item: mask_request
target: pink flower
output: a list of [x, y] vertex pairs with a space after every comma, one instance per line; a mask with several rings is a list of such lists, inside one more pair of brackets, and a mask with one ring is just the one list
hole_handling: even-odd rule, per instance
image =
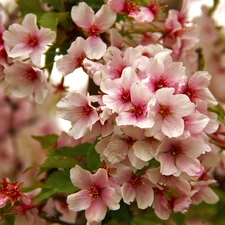
[[15, 220], [14, 225], [22, 225], [20, 224], [27, 225], [45, 225], [46, 223], [45, 219], [41, 218], [39, 215], [39, 211], [37, 207], [32, 201], [32, 199], [34, 199], [40, 191], [40, 189], [35, 189], [34, 191], [27, 193], [26, 194], [21, 200], [20, 204], [15, 206], [14, 209], [16, 216]]
[[106, 95], [103, 95], [103, 103], [109, 108], [115, 112], [121, 113], [120, 112], [128, 110], [132, 106], [130, 94], [130, 89], [133, 83], [139, 81], [135, 72], [133, 68], [129, 67], [128, 67], [123, 70], [123, 72], [121, 78], [113, 80], [108, 79], [102, 82], [100, 88]]
[[[194, 110], [195, 104], [191, 103], [187, 96], [182, 94], [178, 94], [174, 95], [174, 89], [172, 88], [162, 88], [157, 91], [155, 96], [156, 98], [156, 102], [155, 106], [151, 106], [152, 110], [156, 113], [155, 120], [155, 125], [153, 128], [156, 132], [160, 130], [162, 131], [162, 133], [171, 138], [172, 137], [177, 137], [183, 134], [184, 130], [184, 121], [183, 117], [190, 115]], [[148, 135], [148, 130], [146, 134]]]
[[54, 40], [56, 36], [55, 32], [51, 31], [50, 29], [41, 27], [41, 29], [40, 30], [37, 26], [36, 16], [33, 14], [27, 14], [24, 19], [22, 23], [22, 25], [16, 24], [12, 24], [9, 28], [9, 29], [5, 31], [3, 35], [3, 39], [5, 42], [6, 49], [9, 56], [14, 58], [17, 57], [29, 55], [32, 61], [35, 65], [40, 65], [41, 55], [45, 52], [46, 48], [47, 45], [54, 41]]
[[65, 97], [63, 98], [57, 103], [57, 110], [58, 116], [66, 120], [68, 120], [72, 122], [72, 127], [68, 134], [72, 136], [76, 139], [78, 139], [84, 136], [87, 132], [92, 130], [92, 126], [93, 126], [95, 122], [99, 120], [99, 118], [98, 114], [96, 110], [93, 106], [92, 107], [90, 101], [90, 97], [88, 94], [87, 96], [81, 93], [75, 91], [70, 93]]
[[185, 68], [181, 62], [165, 62], [165, 58], [170, 58], [167, 52], [162, 52], [157, 54], [152, 58], [143, 60], [145, 71], [149, 78], [149, 80], [147, 84], [150, 90], [154, 92], [164, 87], [173, 87], [176, 91], [177, 92], [179, 91], [181, 86], [185, 84]]
[[139, 176], [135, 175], [129, 167], [124, 166], [119, 174], [118, 180], [122, 183], [121, 190], [122, 196], [125, 203], [129, 205], [132, 201], [133, 202], [135, 198], [139, 209], [145, 209], [150, 206], [152, 205], [154, 199], [154, 195], [151, 182], [148, 179], [145, 175], [141, 175]]
[[13, 65], [5, 69], [5, 75], [6, 73], [5, 79], [8, 84], [9, 84], [9, 88], [11, 92], [14, 96], [18, 98], [22, 98], [27, 97], [33, 94], [34, 100], [39, 104], [41, 104], [44, 100], [48, 92], [45, 78], [40, 69], [34, 68], [32, 64], [23, 62], [18, 60], [16, 60]]
[[210, 91], [209, 91], [208, 87], [210, 83], [211, 76], [208, 72], [204, 71], [197, 71], [191, 76], [186, 84], [182, 89], [182, 93], [186, 94], [189, 97], [190, 101], [196, 104], [200, 101], [204, 101], [208, 103], [210, 107], [211, 106], [218, 104], [217, 103], [216, 99], [214, 97]]
[[164, 140], [159, 146], [156, 151], [156, 158], [160, 163], [160, 172], [164, 175], [171, 175], [178, 176], [182, 173], [180, 172], [185, 172], [190, 176], [194, 176], [201, 170], [201, 166], [200, 161], [196, 158], [198, 157], [205, 152], [204, 145], [203, 145], [201, 140], [190, 138], [178, 140], [165, 138]]
[[111, 186], [109, 182], [107, 173], [105, 169], [100, 169], [94, 174], [92, 174], [88, 171], [81, 168], [81, 167], [77, 165], [71, 169], [70, 175], [72, 183], [77, 187], [81, 189], [79, 192], [72, 194], [67, 197], [67, 201], [70, 210], [76, 211], [80, 211], [85, 210], [85, 215], [89, 223], [96, 222], [101, 222], [105, 217], [107, 210], [107, 206], [111, 210], [116, 210], [120, 207], [119, 203], [120, 199], [120, 196], [116, 194], [115, 189]]
[[202, 181], [194, 182], [193, 181], [192, 190], [192, 197], [191, 197], [193, 204], [198, 205], [196, 204], [200, 204], [203, 200], [204, 201], [209, 204], [213, 204], [217, 202], [219, 199], [217, 195], [214, 192], [209, 186], [209, 184], [216, 183], [216, 181], [214, 180], [206, 180], [208, 181], [200, 180]]
[[2, 208], [6, 206], [7, 201], [10, 201], [13, 206], [15, 202], [23, 197], [23, 195], [21, 191], [22, 185], [22, 183], [12, 182], [12, 183], [7, 181], [7, 180], [3, 178], [1, 183], [0, 192], [0, 208]]
[[78, 6], [73, 6], [71, 13], [72, 18], [75, 24], [80, 27], [87, 30], [89, 32], [89, 36], [86, 41], [86, 46], [85, 50], [88, 57], [92, 59], [100, 59], [103, 55], [106, 49], [106, 44], [99, 37], [99, 35], [105, 31], [106, 31], [112, 26], [116, 19], [116, 13], [112, 11], [108, 5], [104, 4], [99, 10], [96, 14], [94, 12], [91, 7], [90, 7], [84, 2], [80, 2]]
[[152, 102], [152, 95], [144, 84], [140, 83], [139, 84], [135, 83], [133, 83], [130, 89], [130, 93], [132, 105], [132, 107], [126, 111], [119, 113], [118, 118], [117, 116], [116, 121], [118, 126], [127, 125], [133, 125], [142, 128], [149, 128], [153, 126], [154, 122], [153, 118], [149, 111], [148, 112], [149, 106], [150, 104], [154, 104]]
[[60, 59], [56, 62], [56, 66], [60, 73], [62, 73], [64, 76], [69, 74], [73, 72], [76, 68], [83, 67], [83, 60], [85, 57], [86, 56], [85, 51], [84, 52], [86, 42], [85, 41], [82, 37], [77, 37], [77, 39], [73, 42], [68, 50], [67, 49], [68, 54], [65, 55]]

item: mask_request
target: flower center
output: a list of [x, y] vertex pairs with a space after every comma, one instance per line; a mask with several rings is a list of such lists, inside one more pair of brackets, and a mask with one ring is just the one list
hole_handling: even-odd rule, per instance
[[172, 145], [170, 148], [170, 153], [175, 157], [180, 154], [182, 149], [181, 148], [179, 145]]
[[133, 145], [136, 141], [136, 139], [132, 137], [128, 136], [125, 141], [125, 142], [129, 147], [133, 146]]
[[144, 184], [144, 183], [140, 176], [135, 176], [130, 180], [130, 184], [135, 188], [136, 188]]
[[161, 115], [163, 118], [169, 115], [170, 113], [171, 115], [170, 108], [169, 106], [160, 106], [160, 108], [158, 112], [160, 115], [161, 113]]
[[137, 6], [136, 7], [135, 2], [136, 1], [132, 0], [131, 1], [125, 4], [125, 10], [128, 14], [134, 11], [138, 11], [139, 10]]
[[80, 67], [84, 68], [83, 61], [85, 57], [83, 56], [85, 55], [80, 55], [82, 56], [78, 57], [75, 59], [77, 64], [77, 68]]
[[91, 113], [93, 109], [88, 105], [84, 106], [83, 105], [82, 111], [82, 115], [87, 115], [87, 116]]
[[189, 98], [191, 102], [196, 103], [197, 103], [196, 94], [194, 90], [188, 86], [187, 85], [186, 91], [185, 89], [184, 94], [186, 94]]
[[168, 87], [166, 86], [168, 85], [165, 78], [161, 77], [160, 78], [160, 79], [156, 81], [155, 80], [154, 87], [154, 91], [158, 91], [156, 90], [160, 89], [164, 87]]
[[38, 75], [36, 71], [35, 72], [32, 68], [27, 70], [23, 73], [22, 78], [22, 82], [29, 84], [32, 83], [37, 79]]
[[99, 192], [98, 188], [97, 188], [94, 186], [92, 186], [92, 187], [88, 189], [89, 194], [92, 199], [93, 200], [94, 200], [99, 197]]
[[5, 180], [7, 179], [3, 179], [2, 182], [2, 188], [0, 190], [0, 194], [1, 194], [8, 197], [11, 201], [12, 202], [14, 203], [17, 199], [22, 197], [21, 189], [22, 185], [23, 184], [19, 184], [16, 182], [10, 183]]
[[30, 47], [34, 47], [38, 45], [38, 41], [36, 37], [35, 36], [31, 36], [29, 33], [28, 36], [25, 36], [26, 42]]
[[144, 114], [143, 110], [143, 106], [139, 106], [133, 105], [131, 110], [131, 114], [132, 112], [135, 116], [137, 118], [143, 115]]
[[90, 37], [91, 36], [99, 36], [100, 32], [101, 32], [98, 25], [94, 24], [93, 24], [89, 30]]
[[122, 90], [121, 99], [123, 103], [130, 102], [131, 100], [130, 95], [130, 91], [128, 89], [124, 88]]

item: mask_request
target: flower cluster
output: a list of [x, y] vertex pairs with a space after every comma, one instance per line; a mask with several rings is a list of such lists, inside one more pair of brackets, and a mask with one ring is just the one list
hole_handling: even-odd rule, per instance
[[[65, 65], [71, 64], [71, 59], [75, 57], [74, 68], [82, 67], [98, 87], [98, 95], [83, 94], [76, 91], [70, 93], [57, 103], [57, 112], [59, 117], [71, 121], [72, 126], [68, 134], [76, 139], [80, 139], [84, 142], [91, 140], [90, 135], [98, 139], [95, 149], [99, 154], [105, 169], [100, 168], [94, 175], [78, 166], [71, 170], [71, 179], [74, 185], [83, 190], [68, 196], [67, 200], [70, 209], [76, 211], [85, 210], [85, 214], [89, 223], [100, 222], [104, 219], [107, 207], [112, 210], [118, 209], [121, 197], [127, 205], [136, 200], [138, 208], [143, 209], [152, 206], [157, 216], [167, 220], [171, 212], [185, 212], [191, 205], [204, 200], [209, 203], [214, 203], [219, 199], [207, 185], [215, 181], [209, 175], [206, 179], [208, 168], [201, 162], [201, 157], [211, 151], [208, 135], [216, 131], [218, 127], [215, 114], [208, 112], [208, 107], [215, 106], [217, 102], [209, 90], [211, 75], [204, 71], [197, 71], [190, 75], [186, 74], [186, 69], [182, 62], [175, 62], [171, 55], [172, 51], [158, 45], [138, 45], [134, 47], [125, 47], [119, 48], [115, 46], [108, 47], [99, 61], [97, 56], [94, 62], [86, 50], [90, 48], [89, 39], [77, 38], [72, 44], [69, 53], [57, 62], [58, 68], [65, 76], [69, 72]], [[72, 10], [72, 18], [82, 14], [84, 7], [87, 11], [88, 7], [85, 3], [81, 3]], [[82, 28], [81, 19], [77, 17], [76, 24]], [[82, 23], [88, 23], [88, 19], [82, 17]], [[110, 170], [116, 170], [112, 174]]]
[[[60, 136], [52, 134], [47, 137], [34, 136], [41, 144], [46, 153], [45, 163], [37, 166], [37, 161], [43, 161], [43, 155], [34, 160], [35, 167], [40, 167], [40, 174], [44, 177], [27, 189], [33, 191], [24, 195], [21, 191], [22, 183], [11, 183], [4, 179], [0, 188], [0, 208], [7, 208], [10, 200], [15, 224], [46, 224], [46, 221], [66, 224], [78, 219], [77, 212], [84, 211], [87, 225], [100, 225], [107, 216], [108, 209], [113, 211], [132, 205], [138, 210], [153, 209], [156, 216], [162, 220], [168, 220], [171, 214], [179, 212], [185, 214], [192, 205], [196, 205], [204, 201], [209, 204], [217, 203], [218, 199], [211, 186], [216, 183], [213, 172], [222, 161], [218, 159], [221, 154], [224, 168], [224, 154], [219, 151], [224, 148], [224, 127], [219, 121], [224, 121], [225, 112], [218, 104], [218, 100], [211, 92], [211, 80], [214, 74], [210, 74], [201, 63], [202, 57], [199, 53], [207, 44], [199, 31], [210, 31], [211, 37], [210, 41], [215, 45], [218, 37], [213, 24], [208, 23], [204, 30], [205, 21], [211, 21], [207, 10], [203, 8], [204, 18], [196, 19], [196, 25], [187, 19], [188, 1], [184, 0], [180, 10], [171, 9], [164, 13], [166, 6], [154, 0], [150, 0], [147, 4], [133, 0], [109, 0], [104, 4], [95, 3], [93, 8], [84, 1], [72, 6], [62, 1], [58, 4], [51, 0], [51, 8], [40, 0], [40, 9], [48, 12], [42, 15], [26, 14], [20, 24], [14, 23], [6, 29], [0, 16], [0, 103], [1, 126], [0, 131], [1, 146], [7, 137], [13, 138], [12, 133], [17, 132], [26, 121], [43, 120], [36, 117], [36, 103], [40, 105], [49, 98], [51, 103], [44, 103], [53, 106], [57, 116], [70, 122], [71, 126], [67, 133], [62, 132]], [[68, 92], [65, 83], [67, 77], [72, 75], [75, 83], [79, 78], [81, 72], [85, 73], [94, 89], [83, 92], [77, 90]], [[54, 74], [52, 69], [53, 65], [62, 76], [59, 84], [53, 85], [55, 92], [50, 87]], [[9, 158], [14, 162], [13, 154], [0, 150], [0, 159]], [[24, 165], [31, 166], [23, 162], [20, 155], [21, 165], [18, 161], [15, 169], [25, 170]], [[58, 133], [58, 128], [54, 126], [41, 133]], [[39, 25], [46, 23], [46, 18], [54, 20], [46, 24], [53, 27], [55, 31]], [[75, 152], [90, 145], [92, 149], [85, 152]], [[202, 54], [210, 61], [210, 54], [205, 50]], [[56, 92], [60, 92], [60, 99], [51, 98]], [[19, 102], [14, 101], [14, 97], [23, 99]], [[219, 161], [212, 162], [212, 155]], [[219, 63], [223, 73], [222, 59]], [[221, 174], [225, 171], [221, 166]], [[7, 209], [3, 213], [8, 213]]]
[[[37, 26], [37, 20], [35, 15], [31, 14], [27, 14], [24, 19], [21, 25], [19, 24], [12, 24], [7, 30], [1, 29], [2, 30], [1, 34], [4, 45], [1, 51], [5, 51], [6, 54], [2, 57], [3, 59], [1, 65], [3, 67], [1, 77], [5, 80], [8, 91], [13, 95], [18, 98], [23, 98], [28, 96], [33, 95], [35, 102], [41, 104], [44, 100], [47, 94], [47, 88], [45, 75], [41, 69], [41, 57], [46, 50], [47, 45], [54, 41], [56, 36], [55, 32], [51, 31], [50, 29], [41, 27], [40, 30]], [[2, 23], [2, 15], [1, 17], [1, 25]]]

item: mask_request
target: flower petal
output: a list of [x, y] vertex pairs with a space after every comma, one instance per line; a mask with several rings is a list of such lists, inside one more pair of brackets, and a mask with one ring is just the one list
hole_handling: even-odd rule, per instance
[[85, 215], [88, 221], [91, 222], [101, 222], [105, 217], [107, 211], [107, 207], [106, 206], [103, 202], [101, 198], [96, 198], [92, 203], [90, 207], [85, 211]]
[[101, 196], [103, 201], [105, 204], [106, 205], [107, 205], [110, 210], [116, 210], [120, 208], [119, 202], [121, 198], [120, 196], [116, 194], [115, 189], [111, 187], [107, 187], [109, 188], [104, 188], [101, 192]]
[[86, 29], [90, 28], [94, 21], [94, 12], [90, 6], [89, 6], [84, 2], [80, 2], [78, 6], [73, 6], [71, 11], [71, 15], [72, 19], [76, 25], [82, 28], [86, 28]]
[[126, 183], [122, 185], [121, 190], [122, 195], [123, 199], [126, 204], [130, 205], [130, 203], [134, 201], [135, 195], [135, 191], [133, 187], [130, 185], [132, 184]]
[[117, 14], [114, 12], [112, 10], [109, 6], [110, 5], [104, 4], [95, 15], [95, 23], [100, 26], [101, 31], [105, 31], [109, 29], [114, 23], [116, 19]]
[[78, 165], [75, 166], [75, 167], [70, 170], [70, 178], [74, 186], [75, 186], [81, 189], [87, 189], [93, 186], [93, 182], [92, 175], [89, 171], [83, 169]]
[[85, 51], [88, 58], [93, 59], [100, 59], [103, 55], [105, 53], [107, 45], [106, 47], [106, 44], [101, 40], [102, 39], [96, 36], [90, 36], [86, 41]]
[[91, 206], [92, 202], [92, 200], [88, 191], [89, 190], [82, 190], [74, 194], [72, 194], [67, 197], [67, 201], [68, 207], [69, 209], [77, 212], [80, 211], [85, 210]]

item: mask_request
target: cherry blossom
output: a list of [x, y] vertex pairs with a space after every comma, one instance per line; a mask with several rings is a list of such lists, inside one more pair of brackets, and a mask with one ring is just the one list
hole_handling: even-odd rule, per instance
[[65, 76], [73, 72], [76, 68], [83, 67], [83, 60], [85, 57], [85, 50], [84, 52], [85, 46], [85, 41], [83, 38], [79, 37], [77, 37], [77, 39], [73, 42], [68, 50], [67, 49], [68, 54], [65, 55], [60, 59], [56, 62], [56, 66], [60, 73]]
[[208, 87], [210, 83], [211, 76], [208, 72], [204, 71], [199, 71], [197, 72], [196, 72], [191, 76], [187, 82], [187, 83], [183, 88], [183, 93], [187, 95], [192, 102], [196, 104], [200, 101], [205, 101], [210, 105], [208, 106], [216, 105], [217, 103], [216, 99], [214, 97], [210, 91], [209, 91]]
[[179, 140], [166, 138], [164, 140], [159, 146], [156, 151], [156, 158], [160, 163], [160, 172], [164, 175], [172, 175], [179, 176], [182, 172], [186, 172], [188, 175], [193, 176], [197, 174], [201, 169], [201, 165], [199, 160], [196, 158], [198, 157], [205, 152], [204, 146], [200, 140], [192, 138], [183, 139]]
[[21, 61], [17, 60], [16, 60], [13, 65], [12, 65], [4, 70], [6, 75], [5, 77], [5, 81], [9, 84], [9, 89], [12, 94], [16, 97], [21, 98], [27, 97], [31, 95], [33, 95], [35, 101], [39, 104], [41, 104], [44, 100], [46, 96], [48, 91], [45, 77], [40, 69], [35, 68], [32, 63], [25, 63]]
[[39, 211], [37, 207], [32, 201], [37, 195], [40, 191], [40, 189], [35, 189], [34, 191], [26, 193], [21, 200], [20, 204], [14, 207], [14, 211], [16, 215], [15, 221], [14, 224], [17, 225], [23, 224], [26, 225], [45, 225], [46, 223], [45, 219], [41, 218], [39, 215]]
[[126, 204], [130, 204], [132, 202], [136, 199], [137, 204], [138, 208], [143, 209], [144, 209], [152, 205], [154, 199], [154, 195], [151, 182], [148, 179], [145, 175], [138, 175], [140, 176], [135, 175], [129, 167], [121, 167], [122, 171], [119, 172], [119, 175], [118, 180], [122, 183], [121, 190], [122, 195], [123, 199]]
[[154, 125], [154, 121], [152, 116], [148, 110], [150, 104], [154, 104], [154, 99], [153, 99], [151, 94], [148, 90], [148, 89], [144, 84], [140, 83], [141, 84], [133, 83], [130, 90], [130, 94], [131, 98], [132, 106], [126, 111], [119, 113], [119, 115], [116, 119], [117, 124], [118, 126], [127, 125], [133, 125], [142, 128], [149, 128], [153, 126]]
[[106, 49], [106, 44], [101, 40], [102, 39], [98, 36], [105, 31], [106, 31], [112, 26], [116, 19], [116, 13], [113, 12], [108, 5], [102, 5], [102, 6], [96, 14], [94, 12], [92, 8], [88, 6], [85, 2], [82, 2], [77, 5], [72, 7], [71, 15], [73, 20], [76, 25], [82, 28], [87, 30], [89, 34], [89, 36], [86, 41], [86, 44], [85, 51], [88, 57], [88, 58], [95, 59], [100, 59], [103, 55]]
[[77, 165], [73, 169], [72, 167], [70, 174], [73, 185], [81, 189], [78, 193], [72, 194], [67, 197], [67, 201], [70, 210], [76, 211], [80, 211], [85, 210], [85, 215], [89, 223], [96, 222], [101, 222], [105, 217], [107, 211], [107, 207], [112, 210], [116, 210], [120, 208], [119, 202], [120, 200], [120, 196], [116, 194], [115, 189], [111, 186], [109, 182], [107, 173], [105, 169], [99, 169], [95, 174], [91, 174], [90, 172], [83, 169]]
[[131, 67], [126, 67], [123, 71], [121, 78], [114, 80], [112, 80], [108, 79], [101, 83], [100, 89], [106, 94], [108, 94], [103, 96], [103, 103], [105, 103], [107, 107], [111, 109], [115, 112], [119, 113], [127, 110], [130, 109], [132, 104], [131, 101], [130, 91], [132, 84], [139, 81], [135, 72]]
[[41, 61], [41, 56], [46, 50], [46, 46], [54, 41], [56, 36], [56, 33], [50, 29], [41, 27], [40, 30], [37, 26], [36, 16], [33, 14], [27, 14], [24, 18], [22, 25], [18, 24], [12, 24], [3, 34], [3, 39], [5, 43], [6, 49], [8, 56], [15, 58], [16, 57], [23, 57], [29, 55], [32, 61], [35, 65], [39, 66]]
[[98, 114], [96, 110], [93, 106], [91, 106], [90, 96], [88, 94], [87, 96], [83, 94], [76, 91], [70, 93], [59, 101], [57, 104], [57, 110], [58, 116], [66, 120], [68, 120], [72, 122], [72, 127], [68, 134], [76, 139], [78, 139], [85, 135], [87, 132], [92, 130], [92, 126], [93, 126], [95, 122], [99, 120], [99, 118]]
[[[161, 130], [163, 134], [171, 138], [172, 137], [177, 137], [183, 134], [184, 130], [184, 121], [183, 117], [186, 116], [190, 115], [194, 110], [194, 104], [190, 102], [189, 98], [186, 95], [182, 94], [173, 94], [175, 89], [171, 88], [162, 88], [158, 90], [157, 91], [155, 95], [156, 99], [156, 103], [155, 106], [150, 106], [155, 113], [155, 121], [156, 121], [154, 126], [153, 129], [157, 134], [157, 131]], [[146, 132], [146, 135], [148, 135], [148, 132]]]
[[22, 183], [12, 182], [10, 182], [3, 178], [1, 183], [0, 192], [0, 208], [4, 208], [8, 201], [10, 201], [12, 205], [18, 200], [20, 200], [23, 196], [22, 191], [21, 193]]

